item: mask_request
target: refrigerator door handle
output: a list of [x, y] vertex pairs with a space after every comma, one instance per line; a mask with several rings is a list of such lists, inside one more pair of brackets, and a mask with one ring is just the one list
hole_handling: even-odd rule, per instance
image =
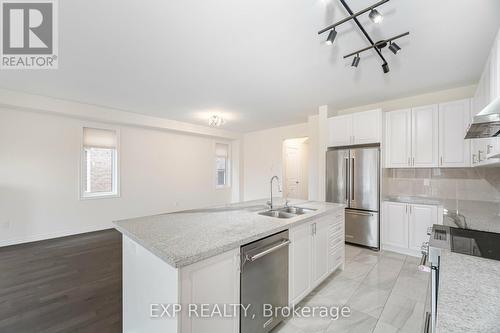
[[349, 185], [349, 158], [347, 155], [345, 158], [345, 165], [346, 169], [345, 178], [345, 185], [346, 183], [345, 190], [345, 202], [348, 203], [349, 199], [349, 191], [348, 193]]
[[354, 187], [355, 185], [354, 181], [355, 175], [354, 171], [355, 165], [355, 158], [353, 155], [351, 163], [351, 186], [350, 190], [351, 194], [351, 200], [354, 201], [355, 199]]

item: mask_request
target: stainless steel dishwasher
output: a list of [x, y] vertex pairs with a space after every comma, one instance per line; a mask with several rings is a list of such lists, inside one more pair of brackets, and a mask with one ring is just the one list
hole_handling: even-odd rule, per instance
[[267, 333], [283, 320], [282, 315], [274, 316], [264, 316], [264, 305], [270, 304], [273, 307], [283, 307], [288, 305], [288, 260], [289, 256], [288, 249], [290, 242], [288, 238], [288, 231], [284, 231], [241, 247], [241, 287], [240, 302], [244, 305], [250, 305], [245, 317], [244, 310], [240, 310], [240, 333]]

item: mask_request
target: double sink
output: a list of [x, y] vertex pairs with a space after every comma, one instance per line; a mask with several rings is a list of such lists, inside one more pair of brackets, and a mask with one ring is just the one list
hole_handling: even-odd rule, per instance
[[260, 215], [271, 217], [284, 219], [291, 218], [316, 211], [316, 209], [305, 208], [290, 206], [291, 207], [286, 207], [278, 209], [274, 209], [257, 213]]

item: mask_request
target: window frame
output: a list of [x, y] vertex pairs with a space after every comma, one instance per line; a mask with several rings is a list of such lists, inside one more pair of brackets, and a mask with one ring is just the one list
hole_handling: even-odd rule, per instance
[[[231, 188], [231, 179], [232, 171], [231, 173], [232, 167], [231, 158], [232, 156], [231, 151], [232, 147], [231, 142], [222, 141], [222, 140], [220, 141], [214, 141], [213, 148], [213, 178], [215, 189], [227, 189]], [[220, 186], [217, 182], [217, 164], [216, 160], [218, 156], [216, 152], [217, 150], [217, 144], [227, 145], [226, 169], [226, 184]]]
[[[121, 197], [120, 188], [120, 130], [118, 127], [99, 124], [91, 123], [85, 123], [80, 128], [80, 150], [79, 173], [79, 178], [78, 182], [79, 186], [79, 200], [86, 200], [101, 199], [112, 198], [117, 198]], [[83, 165], [86, 160], [85, 156], [86, 152], [84, 144], [84, 128], [90, 128], [102, 130], [114, 131], [116, 134], [116, 147], [113, 156], [113, 183], [114, 187], [111, 192], [106, 192], [86, 193], [85, 191], [86, 185], [84, 184], [84, 180], [87, 176], [83, 174], [87, 171], [87, 167]]]

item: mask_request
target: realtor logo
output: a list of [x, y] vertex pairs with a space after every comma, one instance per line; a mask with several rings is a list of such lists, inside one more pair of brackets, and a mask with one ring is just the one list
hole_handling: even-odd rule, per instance
[[0, 0], [2, 24], [1, 43], [1, 69], [56, 69], [58, 65], [57, 22], [56, 0], [36, 0], [28, 1]]

